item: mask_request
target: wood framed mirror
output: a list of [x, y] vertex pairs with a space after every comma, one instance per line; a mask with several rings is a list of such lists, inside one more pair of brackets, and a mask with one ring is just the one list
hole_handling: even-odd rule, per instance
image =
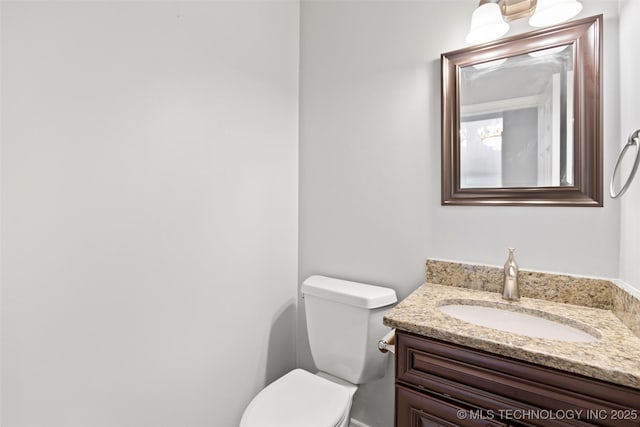
[[442, 54], [442, 205], [525, 205], [548, 206], [603, 206], [601, 57], [602, 53], [602, 15], [600, 15], [488, 43]]

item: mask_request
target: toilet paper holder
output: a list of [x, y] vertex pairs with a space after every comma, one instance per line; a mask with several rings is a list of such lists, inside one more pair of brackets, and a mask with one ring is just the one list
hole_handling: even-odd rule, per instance
[[385, 353], [390, 352], [395, 354], [395, 329], [392, 329], [381, 339], [378, 342], [378, 348], [380, 352]]

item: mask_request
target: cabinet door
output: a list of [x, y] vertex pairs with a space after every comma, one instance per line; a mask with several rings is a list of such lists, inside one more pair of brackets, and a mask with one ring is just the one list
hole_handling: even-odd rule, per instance
[[[512, 425], [546, 427], [581, 426], [640, 427], [640, 391], [626, 387], [552, 369], [456, 345], [403, 332], [396, 332], [396, 384], [427, 391], [433, 396], [448, 396], [442, 399], [451, 402], [458, 402], [470, 408], [484, 408], [488, 413]], [[472, 411], [468, 417], [477, 417], [482, 415]], [[559, 416], [554, 419], [550, 414]]]
[[488, 417], [481, 415], [479, 411], [465, 407], [424, 394], [402, 386], [396, 386], [396, 427], [457, 427], [461, 426], [478, 427], [503, 427], [507, 425]]

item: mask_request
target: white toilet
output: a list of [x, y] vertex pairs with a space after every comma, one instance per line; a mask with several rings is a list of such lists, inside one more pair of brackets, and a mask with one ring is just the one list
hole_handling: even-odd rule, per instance
[[377, 350], [377, 341], [389, 330], [382, 323], [384, 313], [398, 300], [393, 289], [352, 282], [320, 276], [311, 276], [303, 282], [301, 290], [305, 302], [307, 327], [312, 356], [319, 372], [315, 374], [297, 368], [272, 383], [255, 396], [246, 409], [239, 427], [348, 427], [352, 400], [358, 385], [384, 377], [386, 366], [386, 355]]

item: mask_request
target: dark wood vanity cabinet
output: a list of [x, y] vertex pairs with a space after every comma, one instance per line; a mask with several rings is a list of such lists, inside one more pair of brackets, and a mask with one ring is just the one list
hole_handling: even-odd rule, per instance
[[470, 413], [473, 409], [465, 405], [447, 399], [443, 399], [430, 394], [423, 390], [417, 391], [409, 387], [398, 385], [396, 387], [396, 426], [419, 427], [439, 427], [443, 426], [447, 427], [464, 426], [482, 426], [493, 427], [506, 426], [508, 425], [495, 419], [490, 419], [487, 417], [462, 417], [460, 413]]
[[481, 351], [397, 330], [396, 336], [396, 406], [395, 427], [486, 426], [640, 426], [640, 390], [622, 386]]

